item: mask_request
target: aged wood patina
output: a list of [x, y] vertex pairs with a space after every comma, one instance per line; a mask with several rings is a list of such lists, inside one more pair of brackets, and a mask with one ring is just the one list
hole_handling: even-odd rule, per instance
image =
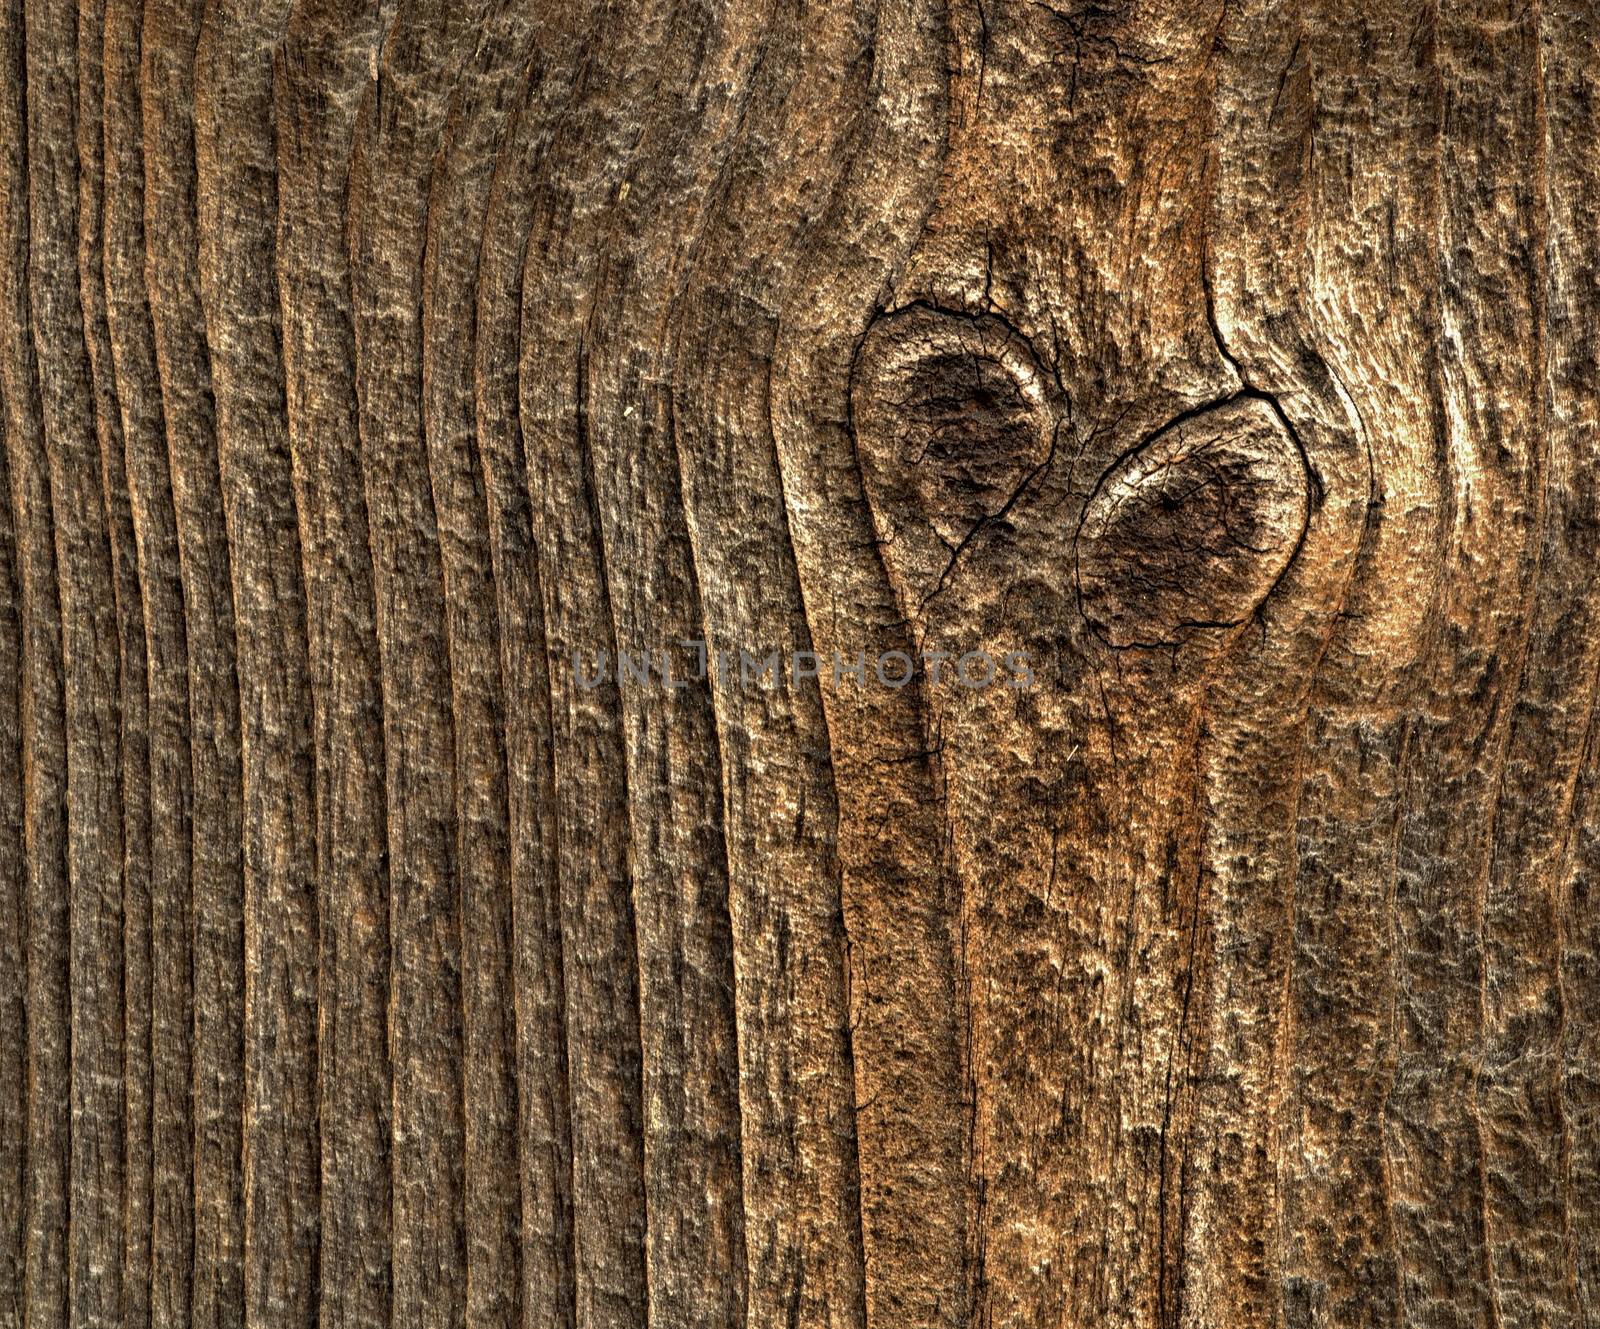
[[1063, 1329], [1581, 1329], [1600, 1321], [1600, 289], [1600, 9], [1582, 0], [0, 0], [0, 1328]]

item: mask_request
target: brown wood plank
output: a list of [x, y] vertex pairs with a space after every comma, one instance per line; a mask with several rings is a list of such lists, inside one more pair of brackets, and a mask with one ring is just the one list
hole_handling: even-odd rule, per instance
[[0, 1326], [497, 1325], [522, 1329], [1463, 1326], [1577, 1329], [1600, 1307], [1596, 742], [1597, 333], [1594, 132], [1600, 29], [1580, 2], [892, 0], [793, 8], [762, 0], [14, 0], [0, 7], [0, 439]]

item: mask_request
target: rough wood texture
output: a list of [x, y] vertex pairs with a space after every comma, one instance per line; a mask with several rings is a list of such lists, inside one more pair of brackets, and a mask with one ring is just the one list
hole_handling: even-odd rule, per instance
[[801, 1329], [1579, 1329], [1600, 1325], [1600, 19], [1589, 0], [875, 0], [794, 7], [753, 0], [0, 0], [0, 1328], [233, 1326]]

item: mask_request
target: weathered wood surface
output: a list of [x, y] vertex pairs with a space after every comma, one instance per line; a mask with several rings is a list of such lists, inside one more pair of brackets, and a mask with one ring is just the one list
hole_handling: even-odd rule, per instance
[[[1600, 15], [1587, 0], [955, 0], [785, 6], [763, 0], [0, 0], [0, 1329], [119, 1325], [1148, 1329], [1600, 1326], [1600, 740]], [[1006, 661], [994, 686], [964, 687], [960, 656]]]

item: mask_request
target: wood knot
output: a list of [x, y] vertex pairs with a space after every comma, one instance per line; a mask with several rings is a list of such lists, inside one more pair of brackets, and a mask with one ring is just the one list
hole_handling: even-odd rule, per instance
[[1302, 451], [1273, 407], [1259, 398], [1241, 397], [1179, 418], [1121, 457], [1102, 475], [1085, 506], [1075, 541], [1077, 592], [1083, 617], [1100, 638], [1116, 648], [1175, 646], [1201, 631], [1239, 626], [1262, 604], [1295, 555], [1309, 516], [1309, 477]]
[[1039, 365], [1027, 339], [1000, 318], [913, 305], [880, 317], [868, 332], [855, 362], [851, 392], [852, 420], [865, 491], [895, 572], [918, 605], [940, 587], [959, 556], [984, 527], [1001, 527], [1023, 489], [1049, 459], [1060, 416], [1059, 389]]

